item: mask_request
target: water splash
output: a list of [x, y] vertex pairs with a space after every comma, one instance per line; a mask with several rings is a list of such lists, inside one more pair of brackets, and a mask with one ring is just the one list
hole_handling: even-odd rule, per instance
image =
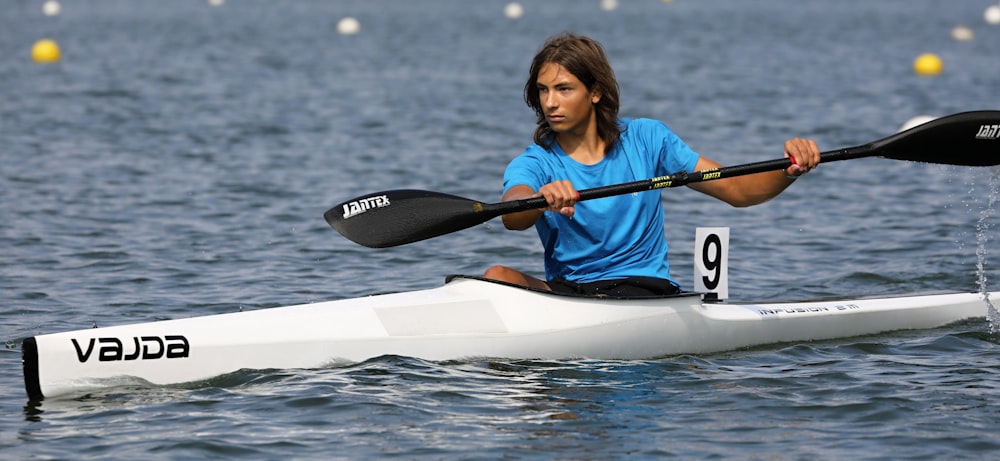
[[994, 168], [990, 175], [988, 199], [986, 205], [980, 212], [976, 227], [977, 254], [977, 271], [979, 291], [983, 296], [988, 307], [987, 316], [990, 334], [995, 335], [1000, 333], [1000, 314], [990, 299], [987, 284], [988, 279], [986, 270], [988, 251], [987, 244], [989, 240], [989, 231], [992, 226], [991, 219], [995, 214], [995, 205], [1000, 197], [1000, 168]]

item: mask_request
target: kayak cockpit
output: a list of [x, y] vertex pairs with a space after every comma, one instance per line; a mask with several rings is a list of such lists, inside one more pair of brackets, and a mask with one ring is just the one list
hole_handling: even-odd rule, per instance
[[[599, 295], [595, 295], [548, 291], [540, 289], [487, 278], [479, 276], [456, 274], [452, 274], [445, 277], [445, 285], [458, 280], [473, 280], [515, 288], [522, 290], [556, 296], [583, 299], [613, 299], [618, 300], [641, 299], [667, 299], [693, 297], [704, 297], [701, 293], [682, 291], [676, 294], [662, 295], [630, 296]], [[705, 301], [711, 301], [709, 298]]]

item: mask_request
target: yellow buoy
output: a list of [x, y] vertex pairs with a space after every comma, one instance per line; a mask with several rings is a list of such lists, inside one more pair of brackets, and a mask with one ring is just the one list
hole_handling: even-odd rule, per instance
[[52, 63], [60, 60], [60, 49], [57, 43], [50, 39], [42, 39], [35, 43], [32, 49], [32, 58], [35, 62], [42, 63]]
[[943, 71], [943, 64], [940, 58], [936, 55], [932, 53], [924, 53], [916, 58], [913, 64], [913, 69], [918, 75], [925, 76], [931, 76], [939, 74]]

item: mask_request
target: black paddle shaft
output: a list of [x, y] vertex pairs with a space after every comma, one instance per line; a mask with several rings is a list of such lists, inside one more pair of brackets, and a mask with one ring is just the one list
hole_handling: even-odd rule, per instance
[[[335, 229], [350, 240], [367, 247], [378, 248], [402, 245], [454, 232], [480, 224], [500, 215], [548, 207], [543, 197], [487, 204], [451, 195], [419, 190], [392, 190], [359, 197], [333, 207], [324, 214], [326, 221]], [[821, 153], [821, 163], [868, 157], [881, 157], [890, 159], [967, 166], [991, 166], [1000, 164], [1000, 111], [973, 111], [946, 116], [865, 145]], [[792, 165], [790, 158], [765, 161], [692, 172], [679, 172], [671, 175], [579, 191], [581, 201], [650, 190], [682, 186], [694, 183], [784, 169]]]

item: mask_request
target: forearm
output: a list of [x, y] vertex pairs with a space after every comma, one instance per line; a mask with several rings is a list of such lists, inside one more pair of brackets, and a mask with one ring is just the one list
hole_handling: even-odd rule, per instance
[[[773, 171], [691, 184], [689, 187], [716, 198], [736, 207], [746, 207], [763, 203], [777, 196], [793, 183], [798, 176], [807, 172], [816, 167], [820, 159], [819, 149], [813, 141], [799, 138], [795, 138], [785, 142], [784, 151], [791, 160], [792, 165], [784, 170]], [[722, 167], [719, 163], [702, 156], [694, 169], [703, 171]]]
[[[537, 220], [543, 215], [545, 209], [536, 209], [502, 215], [502, 221], [506, 229], [515, 230], [524, 230], [532, 227]], [[538, 195], [530, 187], [518, 185], [513, 187], [501, 197], [503, 201], [511, 201], [532, 198]]]
[[541, 217], [545, 210], [529, 210], [522, 212], [506, 214], [502, 216], [502, 220], [505, 227], [510, 230], [525, 230], [533, 226], [536, 221]]
[[706, 190], [699, 190], [715, 197], [735, 207], [748, 207], [766, 202], [777, 196], [795, 181], [787, 176], [785, 171], [780, 170], [718, 180], [716, 184]]

